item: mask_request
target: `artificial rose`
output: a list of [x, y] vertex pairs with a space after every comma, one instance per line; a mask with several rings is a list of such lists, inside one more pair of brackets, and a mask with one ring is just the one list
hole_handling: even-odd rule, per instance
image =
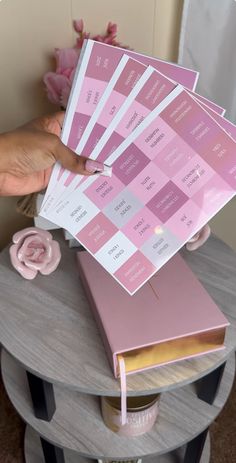
[[186, 244], [186, 248], [190, 251], [193, 251], [197, 249], [205, 243], [209, 237], [211, 232], [210, 226], [207, 223], [197, 234], [193, 236], [191, 240]]
[[125, 48], [130, 48], [116, 41], [117, 31], [117, 25], [109, 21], [105, 34], [97, 35], [92, 36], [84, 30], [84, 23], [82, 19], [73, 21], [74, 30], [77, 32], [78, 36], [75, 47], [62, 49], [55, 49], [56, 68], [55, 72], [47, 72], [44, 76], [43, 80], [46, 87], [48, 99], [53, 103], [61, 107], [66, 108], [68, 101], [73, 79], [81, 50], [85, 39], [91, 38], [92, 40], [105, 43], [114, 46]]
[[56, 72], [50, 72], [46, 73], [43, 80], [46, 86], [48, 98], [52, 103], [56, 104], [65, 108], [67, 104], [74, 76], [75, 70], [78, 60], [79, 54], [79, 50], [75, 48], [67, 48], [65, 49], [55, 49], [56, 67]]
[[25, 278], [31, 280], [35, 278], [38, 272], [44, 275], [47, 275], [53, 272], [57, 267], [61, 258], [60, 248], [58, 242], [52, 239], [52, 235], [48, 231], [35, 227], [29, 227], [18, 232], [13, 235], [13, 244], [10, 248], [10, 257], [13, 267]]

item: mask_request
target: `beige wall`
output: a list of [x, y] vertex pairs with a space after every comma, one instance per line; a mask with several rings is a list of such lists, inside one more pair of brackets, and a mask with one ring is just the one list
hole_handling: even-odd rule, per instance
[[[181, 11], [182, 0], [119, 0], [119, 2], [108, 0], [1, 0], [0, 4], [0, 61], [1, 65], [0, 80], [0, 132], [9, 130], [36, 116], [53, 111], [54, 108], [47, 100], [42, 82], [42, 76], [47, 70], [52, 69], [54, 64], [52, 54], [54, 47], [61, 47], [72, 46], [75, 41], [75, 34], [72, 27], [72, 19], [84, 18], [87, 30], [93, 33], [99, 33], [103, 31], [109, 21], [117, 22], [119, 29], [119, 40], [130, 45], [133, 49], [149, 54], [153, 54], [165, 59], [176, 59], [176, 51], [179, 11]], [[31, 223], [15, 212], [16, 198], [0, 198], [0, 248], [7, 242], [14, 231]]]
[[[54, 108], [47, 100], [42, 82], [42, 75], [48, 70], [53, 68], [52, 54], [54, 47], [61, 47], [72, 46], [76, 38], [72, 28], [72, 19], [84, 18], [87, 30], [96, 33], [102, 32], [109, 20], [117, 22], [119, 27], [119, 40], [130, 45], [135, 50], [169, 60], [177, 60], [178, 39], [183, 0], [121, 0], [117, 1], [107, 0], [1, 0], [0, 5], [0, 61], [1, 65], [0, 80], [0, 132], [9, 130], [36, 116], [53, 111]], [[15, 230], [29, 224], [27, 220], [15, 212], [16, 198], [0, 198], [0, 248], [8, 241]], [[231, 241], [235, 241], [230, 226], [230, 213], [228, 209], [214, 221], [215, 228], [222, 237]]]

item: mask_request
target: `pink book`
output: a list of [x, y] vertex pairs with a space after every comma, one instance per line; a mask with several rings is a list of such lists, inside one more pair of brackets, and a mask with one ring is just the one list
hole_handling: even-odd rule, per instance
[[77, 258], [80, 276], [103, 338], [104, 343], [115, 377], [120, 376], [119, 366], [121, 357], [125, 367], [125, 373], [132, 373], [165, 364], [209, 353], [223, 348], [226, 327], [229, 323], [180, 255], [176, 254], [173, 258], [134, 295], [130, 296], [87, 251], [77, 252]]

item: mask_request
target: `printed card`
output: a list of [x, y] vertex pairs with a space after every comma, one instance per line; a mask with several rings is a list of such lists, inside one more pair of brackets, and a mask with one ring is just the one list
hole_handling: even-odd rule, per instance
[[[111, 122], [92, 151], [90, 157], [93, 159], [97, 159], [102, 162], [105, 162], [109, 156], [122, 142], [145, 118], [176, 86], [177, 84], [170, 80], [160, 73], [149, 66], [139, 83], [132, 91]], [[192, 92], [188, 91], [213, 118], [223, 127], [229, 128], [229, 122], [219, 115], [225, 111], [222, 108], [206, 99]], [[69, 196], [80, 184], [84, 180], [84, 176], [70, 174], [69, 181], [65, 182], [65, 192], [54, 205], [54, 207], [60, 206], [60, 211], [67, 205]], [[145, 76], [149, 77], [144, 80]], [[82, 154], [89, 155], [83, 152]]]
[[236, 185], [236, 143], [219, 125], [181, 86], [177, 86], [128, 136], [108, 158], [106, 162], [114, 168], [112, 178], [106, 178], [97, 175], [87, 178], [73, 193], [68, 200], [67, 206], [61, 211], [59, 207], [54, 210], [50, 219], [70, 232], [125, 289], [132, 295], [158, 270], [205, 224], [235, 195]]
[[[94, 110], [124, 53], [146, 65], [151, 65], [168, 77], [175, 80], [190, 90], [194, 90], [198, 79], [198, 72], [184, 68], [176, 64], [167, 62], [137, 53], [90, 40], [87, 40], [82, 50], [76, 72], [65, 118], [62, 136], [62, 141], [72, 149], [75, 150], [78, 144]], [[54, 200], [51, 196], [51, 194], [64, 171], [58, 163], [54, 167], [42, 206], [50, 208]]]
[[[86, 126], [84, 129], [75, 152], [77, 153], [86, 155], [86, 147], [96, 142], [97, 137], [102, 134], [102, 126], [101, 121], [108, 125], [125, 100], [126, 97], [139, 80], [141, 75], [145, 72], [146, 66], [127, 56], [128, 55], [123, 55], [115, 71], [107, 85], [105, 90], [99, 100], [93, 113], [88, 121]], [[59, 200], [76, 175], [67, 170], [64, 170], [56, 186], [53, 191], [54, 198], [51, 202], [51, 206], [47, 209], [49, 213], [51, 207], [54, 207], [55, 199]], [[104, 112], [106, 115], [106, 121], [104, 118]]]
[[[142, 76], [146, 79], [146, 73], [147, 67], [141, 63], [125, 55], [124, 54], [99, 102], [96, 109], [91, 118], [86, 128], [76, 149], [76, 152], [87, 157], [90, 157], [94, 159], [92, 155], [89, 155], [95, 147], [98, 141], [102, 136], [106, 129], [112, 122], [116, 115], [123, 106], [132, 91], [137, 92], [136, 88], [140, 88], [140, 84], [137, 86]], [[74, 189], [71, 185], [74, 179], [79, 177], [83, 180], [84, 176], [78, 176], [65, 169], [56, 190], [54, 190], [57, 202], [54, 201], [53, 208], [63, 196]], [[141, 79], [141, 84], [142, 86], [143, 79]], [[148, 75], [151, 74], [149, 70]]]
[[[112, 120], [91, 152], [89, 158], [96, 159], [104, 163], [109, 156], [122, 142], [146, 117], [177, 85], [171, 81], [162, 74], [151, 67], [148, 67], [140, 80], [127, 97], [125, 102]], [[80, 184], [85, 178], [84, 176], [74, 175], [70, 175], [70, 182], [65, 183], [66, 193], [59, 200], [54, 207], [61, 206], [66, 203], [69, 196]], [[104, 116], [106, 119], [106, 108], [104, 108]], [[81, 152], [86, 155], [87, 153]], [[107, 103], [109, 104], [109, 99]]]

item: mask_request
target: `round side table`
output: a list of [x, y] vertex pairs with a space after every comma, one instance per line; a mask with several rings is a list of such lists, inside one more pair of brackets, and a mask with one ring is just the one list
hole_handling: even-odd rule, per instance
[[120, 395], [119, 383], [113, 377], [101, 339], [80, 282], [75, 260], [76, 249], [70, 249], [57, 232], [53, 235], [61, 244], [62, 260], [58, 270], [48, 277], [39, 276], [33, 281], [25, 281], [10, 265], [8, 248], [2, 252], [0, 262], [0, 289], [1, 293], [0, 312], [0, 341], [3, 348], [1, 361], [3, 381], [10, 399], [18, 412], [27, 424], [25, 438], [25, 463], [84, 463], [91, 459], [122, 460], [144, 458], [147, 462], [170, 463], [208, 463], [210, 456], [210, 442], [207, 430], [227, 401], [233, 382], [235, 370], [236, 326], [236, 255], [223, 242], [213, 237], [196, 253], [181, 252], [183, 256], [230, 322], [223, 350], [200, 357], [182, 361], [128, 377], [127, 383], [128, 395], [145, 395], [162, 392], [158, 420], [150, 432], [136, 438], [127, 438], [118, 436], [106, 427], [101, 417], [99, 395]]

